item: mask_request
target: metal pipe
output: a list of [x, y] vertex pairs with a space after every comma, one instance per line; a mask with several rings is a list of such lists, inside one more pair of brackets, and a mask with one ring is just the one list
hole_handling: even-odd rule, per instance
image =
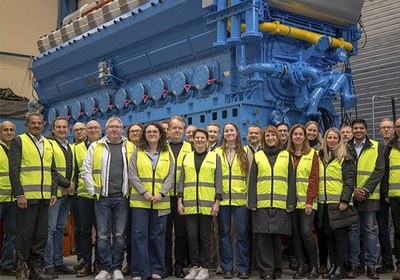
[[32, 56], [24, 54], [14, 53], [0, 51], [0, 55], [11, 56], [13, 57], [26, 58], [32, 59], [34, 57]]
[[318, 115], [318, 107], [319, 103], [325, 92], [325, 88], [323, 87], [317, 87], [319, 88], [315, 88], [311, 94], [311, 98], [309, 107], [307, 111], [307, 115], [311, 117], [317, 117]]
[[243, 75], [250, 75], [256, 72], [266, 73], [268, 75], [274, 75], [277, 77], [282, 76], [285, 72], [283, 63], [275, 60], [265, 63], [253, 63], [248, 65], [246, 61], [246, 53], [244, 44], [236, 47], [236, 58], [237, 68], [239, 72]]
[[[221, 20], [220, 19], [217, 23], [217, 41], [212, 45], [217, 46], [224, 46], [226, 45], [227, 35], [227, 30], [226, 28], [227, 24], [227, 20], [225, 19]], [[226, 0], [218, 0], [217, 5], [217, 11], [222, 11], [220, 10], [226, 9]]]
[[[310, 43], [316, 45], [318, 41], [323, 35], [318, 33], [305, 30], [299, 28], [293, 27], [283, 24], [278, 21], [272, 22], [264, 22], [259, 24], [259, 30], [263, 32], [269, 32], [272, 34], [276, 34], [293, 38], [309, 42]], [[330, 47], [337, 48], [342, 47], [348, 51], [352, 51], [353, 47], [352, 43], [346, 41], [342, 38], [335, 38], [330, 36], [326, 36], [330, 39]], [[246, 24], [241, 24], [241, 31], [243, 32], [247, 30]], [[230, 29], [228, 25], [228, 30]], [[246, 21], [247, 24], [247, 18]]]
[[[227, 41], [233, 43], [242, 41], [241, 40], [241, 32], [240, 19], [240, 15], [234, 15], [230, 17], [230, 23], [229, 23], [231, 27], [230, 30], [230, 34], [231, 34]], [[232, 7], [233, 6], [240, 3], [241, 0], [232, 0], [231, 3]]]
[[258, 0], [253, 0], [253, 3], [251, 9], [247, 10], [246, 13], [246, 24], [244, 24], [245, 30], [245, 32], [241, 35], [244, 37], [262, 38], [262, 34], [259, 31], [258, 15], [256, 7], [259, 5]]

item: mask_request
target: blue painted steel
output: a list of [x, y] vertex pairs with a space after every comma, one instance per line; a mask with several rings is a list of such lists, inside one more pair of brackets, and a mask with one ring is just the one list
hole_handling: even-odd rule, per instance
[[[176, 114], [184, 115], [188, 122], [204, 128], [209, 122], [225, 123], [233, 120], [244, 132], [251, 123], [263, 126], [284, 121], [290, 124], [316, 119], [322, 121], [328, 115], [337, 122], [338, 116], [332, 104], [339, 94], [345, 111], [357, 104], [351, 80], [351, 71], [342, 72], [338, 64], [349, 61], [350, 57], [358, 54], [357, 43], [361, 34], [356, 22], [349, 26], [341, 26], [268, 7], [263, 0], [232, 0], [228, 8], [227, 1], [215, 0], [213, 5], [203, 8], [201, 0], [153, 0], [137, 8], [37, 56], [32, 63], [32, 71], [36, 77], [35, 87], [41, 103], [45, 106], [46, 117], [49, 121], [58, 116], [68, 116], [72, 122], [97, 119], [104, 125], [109, 116], [116, 115], [121, 117], [125, 125], [134, 122], [145, 122], [166, 119]], [[290, 26], [323, 34], [315, 45], [305, 41], [262, 31], [259, 27], [259, 22], [271, 22], [276, 20]], [[353, 44], [353, 50], [347, 51], [343, 48], [332, 48], [329, 36], [343, 39]], [[246, 24], [244, 31], [240, 25]]]

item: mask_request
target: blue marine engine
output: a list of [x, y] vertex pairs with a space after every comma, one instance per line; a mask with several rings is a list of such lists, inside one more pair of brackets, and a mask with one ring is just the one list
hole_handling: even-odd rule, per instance
[[168, 118], [176, 114], [183, 115], [189, 124], [204, 127], [210, 122], [225, 123], [229, 121], [236, 123], [243, 133], [252, 124], [303, 123], [311, 119], [317, 120], [326, 127], [337, 125], [339, 120], [334, 104], [339, 104], [345, 112], [356, 105], [356, 101], [349, 58], [359, 53], [357, 43], [361, 36], [358, 24], [364, 0], [202, 0], [114, 0], [74, 19], [61, 28], [41, 38], [38, 43], [41, 54], [34, 58], [32, 65], [35, 81], [34, 87], [44, 108], [45, 116], [49, 123], [57, 116], [65, 116], [72, 122], [96, 119], [103, 123], [111, 116], [119, 116], [125, 124], [136, 122], [144, 123]]

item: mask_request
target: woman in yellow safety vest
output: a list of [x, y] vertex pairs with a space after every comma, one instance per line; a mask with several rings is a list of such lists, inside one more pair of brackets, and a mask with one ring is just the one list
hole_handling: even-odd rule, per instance
[[[296, 175], [296, 190], [297, 202], [296, 209], [292, 214], [292, 235], [294, 247], [299, 266], [298, 270], [293, 277], [295, 279], [300, 279], [307, 276], [308, 279], [319, 279], [318, 264], [318, 258], [317, 247], [313, 235], [313, 223], [314, 217], [317, 207], [316, 196], [317, 198], [319, 179], [319, 165], [317, 152], [312, 148], [310, 148], [309, 142], [306, 136], [306, 129], [300, 124], [296, 124], [289, 130], [288, 150], [293, 161]], [[306, 253], [309, 261], [309, 268], [308, 275], [305, 267], [306, 261]]]
[[262, 149], [255, 153], [251, 167], [249, 176], [248, 195], [248, 207], [253, 211], [252, 220], [252, 228], [254, 236], [256, 262], [261, 279], [275, 279], [282, 270], [282, 249], [281, 245], [282, 235], [290, 235], [292, 231], [291, 228], [290, 212], [294, 210], [296, 206], [295, 174], [291, 158], [288, 151], [284, 150], [281, 144], [279, 134], [277, 130], [274, 126], [269, 126], [264, 129], [261, 141]]
[[354, 160], [347, 151], [346, 145], [343, 141], [340, 131], [335, 128], [330, 128], [325, 134], [319, 154], [319, 166], [320, 179], [318, 197], [318, 203], [319, 227], [323, 230], [327, 237], [328, 243], [328, 250], [331, 266], [328, 272], [322, 276], [325, 279], [340, 279], [344, 278], [346, 272], [345, 263], [347, 258], [348, 246], [348, 232], [349, 226], [333, 228], [332, 223], [332, 214], [334, 210], [345, 211], [351, 200], [354, 188], [355, 180], [355, 165]]
[[186, 280], [205, 280], [209, 278], [208, 268], [210, 256], [211, 238], [211, 226], [212, 216], [217, 216], [219, 211], [220, 201], [222, 197], [221, 161], [219, 156], [214, 152], [209, 152], [207, 148], [208, 138], [208, 132], [203, 129], [196, 129], [193, 134], [194, 146], [195, 150], [185, 155], [182, 164], [181, 178], [178, 188], [178, 211], [180, 215], [185, 215], [189, 252], [189, 256], [192, 266], [189, 272], [185, 277]]
[[[226, 123], [223, 129], [223, 134], [221, 146], [214, 151], [220, 155], [222, 168], [222, 192], [223, 200], [221, 201], [220, 210], [218, 217], [219, 233], [220, 266], [224, 272], [224, 278], [233, 278], [234, 260], [237, 259], [237, 270], [239, 279], [249, 279], [249, 263], [249, 223], [247, 207], [247, 182], [248, 164], [247, 154], [243, 146], [240, 133], [236, 125], [232, 123]], [[233, 250], [231, 240], [232, 216], [234, 221], [235, 227], [234, 233], [236, 241], [236, 250]], [[233, 256], [233, 252], [236, 252], [236, 257]]]
[[174, 160], [168, 149], [167, 141], [165, 131], [159, 123], [151, 123], [144, 126], [142, 135], [139, 146], [133, 153], [130, 162], [129, 179], [132, 186], [130, 196], [130, 203], [132, 218], [132, 240], [131, 273], [134, 280], [146, 279], [151, 277], [153, 279], [161, 279], [165, 274], [165, 239], [167, 215], [170, 213], [170, 203], [169, 196], [166, 196], [172, 186], [174, 178]]

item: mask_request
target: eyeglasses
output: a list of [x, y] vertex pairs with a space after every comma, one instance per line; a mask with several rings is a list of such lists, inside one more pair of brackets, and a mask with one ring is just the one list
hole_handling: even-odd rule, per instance
[[72, 130], [75, 132], [83, 131], [86, 129], [84, 128], [76, 128]]
[[[381, 127], [379, 128], [383, 130], [388, 129], [393, 129], [393, 126], [382, 126], [384, 127]], [[396, 128], [398, 128], [397, 125]], [[399, 125], [399, 127], [400, 127], [400, 126]]]
[[148, 130], [147, 129], [146, 134], [150, 135], [151, 134], [159, 134], [159, 131], [157, 130]]
[[141, 130], [130, 130], [129, 133], [140, 133], [143, 131]]
[[87, 127], [87, 130], [98, 130], [101, 128], [97, 127]]

